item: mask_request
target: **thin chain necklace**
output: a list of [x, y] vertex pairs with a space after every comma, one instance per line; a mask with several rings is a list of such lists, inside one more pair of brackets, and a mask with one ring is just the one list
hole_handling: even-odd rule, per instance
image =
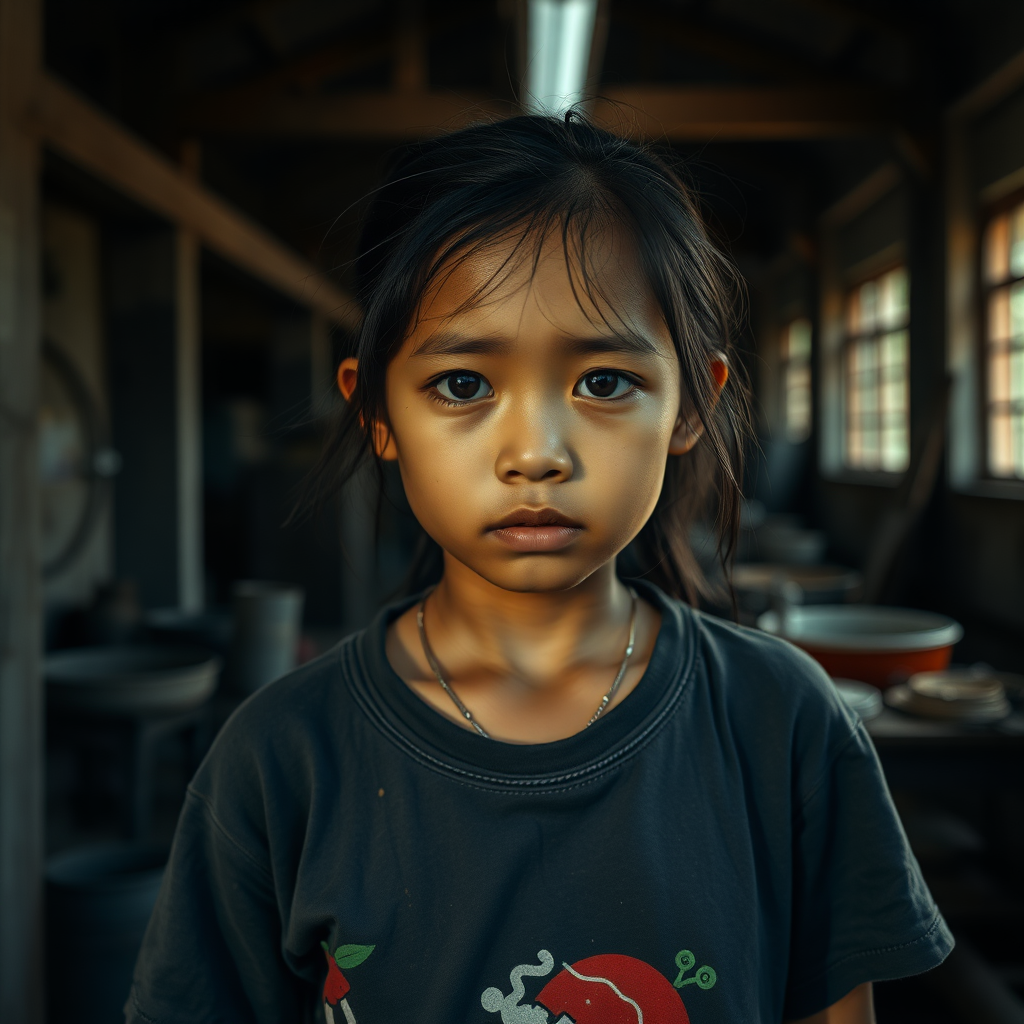
[[[424, 623], [425, 597], [417, 609], [417, 624], [424, 654], [440, 686], [456, 706], [462, 716], [481, 737], [491, 739], [490, 734], [479, 724], [451, 686], [445, 679], [427, 639]], [[614, 697], [624, 677], [629, 661], [634, 649], [638, 601], [637, 594], [631, 586], [629, 590], [632, 604], [628, 640], [619, 669], [611, 685], [602, 698], [594, 714], [587, 723], [586, 727], [593, 725], [603, 714]]]

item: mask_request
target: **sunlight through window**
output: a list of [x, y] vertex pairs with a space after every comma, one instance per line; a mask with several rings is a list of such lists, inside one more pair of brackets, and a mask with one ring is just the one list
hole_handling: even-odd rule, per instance
[[906, 470], [909, 460], [909, 288], [906, 267], [899, 266], [861, 284], [848, 295], [844, 368], [845, 432], [844, 458], [847, 468], [897, 473]]
[[1012, 208], [995, 216], [989, 223], [985, 238], [983, 275], [987, 293], [986, 312], [985, 351], [987, 463], [989, 473], [995, 477], [1024, 479], [1024, 202], [1020, 202]]
[[792, 443], [801, 443], [809, 437], [812, 427], [811, 372], [812, 329], [809, 319], [802, 317], [791, 321], [782, 331], [781, 344], [783, 403], [786, 438]]

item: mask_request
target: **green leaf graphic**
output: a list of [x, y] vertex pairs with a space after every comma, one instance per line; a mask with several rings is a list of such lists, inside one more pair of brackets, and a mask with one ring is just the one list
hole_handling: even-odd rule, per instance
[[337, 948], [334, 955], [335, 961], [340, 969], [346, 969], [356, 967], [365, 961], [375, 949], [375, 945], [346, 944]]

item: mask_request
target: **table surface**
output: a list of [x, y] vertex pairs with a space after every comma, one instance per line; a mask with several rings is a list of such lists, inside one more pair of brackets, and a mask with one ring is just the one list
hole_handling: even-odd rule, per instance
[[1024, 752], [1024, 712], [1016, 711], [1001, 721], [983, 725], [975, 725], [927, 719], [909, 715], [886, 707], [881, 714], [865, 723], [868, 732], [878, 747], [903, 746], [957, 746], [1014, 748]]

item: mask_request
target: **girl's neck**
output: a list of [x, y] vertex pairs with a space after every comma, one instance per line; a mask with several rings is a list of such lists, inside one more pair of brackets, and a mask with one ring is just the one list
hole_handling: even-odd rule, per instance
[[[428, 640], [444, 676], [473, 715], [493, 738], [516, 743], [543, 743], [568, 737], [582, 730], [590, 720], [622, 664], [632, 613], [632, 600], [627, 588], [616, 578], [613, 563], [567, 592], [513, 593], [496, 587], [450, 558], [443, 579], [426, 600], [424, 622]], [[410, 688], [441, 714], [469, 728], [437, 681], [422, 649], [416, 620], [418, 607], [410, 608], [389, 626], [386, 643], [388, 661]], [[610, 708], [630, 694], [645, 670], [660, 626], [660, 615], [653, 606], [638, 602], [635, 648]]]
[[620, 634], [628, 623], [632, 602], [627, 588], [617, 579], [612, 562], [569, 591], [515, 593], [497, 587], [446, 554], [443, 578], [428, 598], [426, 618], [432, 641], [471, 654], [478, 671], [510, 677], [529, 687], [544, 688], [554, 685], [576, 664], [607, 660], [608, 653], [621, 658]]

